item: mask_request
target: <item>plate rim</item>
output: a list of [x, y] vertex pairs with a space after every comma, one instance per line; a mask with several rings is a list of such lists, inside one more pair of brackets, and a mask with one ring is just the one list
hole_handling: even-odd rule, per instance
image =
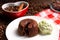
[[[24, 17], [20, 17], [16, 19], [15, 19], [9, 23], [6, 29], [7, 32], [7, 30], [8, 26], [14, 21], [22, 18], [31, 17], [37, 17], [41, 18], [43, 17], [35, 16], [22, 16]], [[8, 38], [6, 32], [5, 33], [8, 40]], [[44, 19], [46, 19], [45, 17]]]

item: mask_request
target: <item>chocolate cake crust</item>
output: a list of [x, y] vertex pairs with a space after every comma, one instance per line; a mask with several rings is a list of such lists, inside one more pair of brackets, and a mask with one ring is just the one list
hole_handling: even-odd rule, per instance
[[30, 36], [28, 37], [34, 36], [38, 34], [38, 25], [36, 21], [31, 19], [26, 19], [22, 20], [19, 24], [18, 31], [19, 35], [24, 36]]

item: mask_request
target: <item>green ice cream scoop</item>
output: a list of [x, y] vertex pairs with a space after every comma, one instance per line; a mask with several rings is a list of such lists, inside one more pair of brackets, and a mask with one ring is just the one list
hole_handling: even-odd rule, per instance
[[40, 23], [39, 21], [39, 33], [45, 35], [51, 34], [52, 30], [52, 26], [45, 21], [41, 21]]

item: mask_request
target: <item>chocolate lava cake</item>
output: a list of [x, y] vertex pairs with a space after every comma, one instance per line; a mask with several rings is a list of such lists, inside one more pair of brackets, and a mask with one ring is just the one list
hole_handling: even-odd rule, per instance
[[38, 34], [38, 25], [36, 21], [32, 19], [25, 19], [21, 21], [20, 21], [18, 29], [18, 34], [22, 36], [26, 36], [30, 37], [34, 36]]

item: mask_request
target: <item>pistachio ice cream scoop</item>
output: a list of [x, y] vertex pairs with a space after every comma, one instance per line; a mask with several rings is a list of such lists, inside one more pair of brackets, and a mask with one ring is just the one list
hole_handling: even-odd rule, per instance
[[49, 25], [46, 21], [42, 20], [44, 21], [39, 22], [39, 33], [45, 35], [51, 34], [52, 30], [52, 27], [50, 23]]

